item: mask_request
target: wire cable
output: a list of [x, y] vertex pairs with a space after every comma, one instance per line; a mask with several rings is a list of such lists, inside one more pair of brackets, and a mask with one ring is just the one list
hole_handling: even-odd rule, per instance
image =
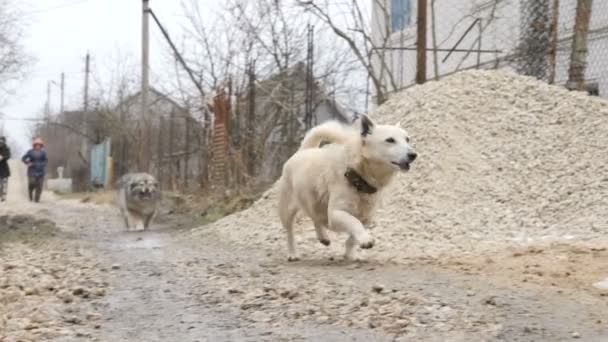
[[63, 4], [45, 8], [29, 11], [25, 11], [24, 15], [26, 16], [35, 15], [61, 9], [77, 6], [85, 3], [90, 1], [92, 0], [79, 0], [77, 1], [73, 1], [69, 3], [65, 3]]

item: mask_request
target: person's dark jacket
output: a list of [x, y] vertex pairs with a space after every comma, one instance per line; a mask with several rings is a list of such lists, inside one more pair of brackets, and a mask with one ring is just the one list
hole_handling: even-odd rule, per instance
[[10, 169], [8, 164], [8, 160], [12, 157], [11, 156], [10, 148], [5, 144], [1, 145], [0, 146], [0, 156], [2, 156], [2, 160], [0, 160], [0, 179], [6, 178], [10, 177]]
[[39, 150], [31, 149], [23, 156], [22, 161], [27, 164], [29, 162], [30, 164], [27, 171], [28, 177], [43, 177], [46, 172], [46, 167], [48, 162], [46, 152], [43, 150]]

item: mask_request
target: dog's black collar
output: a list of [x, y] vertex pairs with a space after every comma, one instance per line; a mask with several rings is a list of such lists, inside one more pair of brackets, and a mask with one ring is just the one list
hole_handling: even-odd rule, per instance
[[369, 194], [373, 194], [377, 192], [377, 188], [371, 185], [355, 170], [351, 168], [348, 168], [344, 175], [347, 180], [352, 186], [356, 188], [358, 192]]

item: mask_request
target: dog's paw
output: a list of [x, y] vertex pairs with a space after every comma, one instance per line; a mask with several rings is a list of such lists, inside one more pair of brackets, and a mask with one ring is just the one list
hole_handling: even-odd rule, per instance
[[365, 237], [367, 238], [361, 240], [359, 244], [359, 246], [363, 249], [372, 249], [375, 243], [374, 239], [370, 236]]
[[347, 252], [344, 256], [344, 260], [350, 262], [356, 262], [361, 261], [360, 257], [358, 257], [354, 251], [353, 251], [349, 253]]
[[331, 245], [331, 241], [328, 239], [319, 239], [319, 242], [325, 246], [329, 246]]
[[288, 256], [287, 261], [290, 262], [295, 262], [300, 260], [301, 259], [297, 256]]

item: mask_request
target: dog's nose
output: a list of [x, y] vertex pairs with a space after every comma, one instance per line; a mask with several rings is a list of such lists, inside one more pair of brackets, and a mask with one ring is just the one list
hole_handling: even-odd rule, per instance
[[417, 153], [413, 152], [411, 152], [407, 154], [408, 158], [410, 162], [415, 160], [417, 157]]

